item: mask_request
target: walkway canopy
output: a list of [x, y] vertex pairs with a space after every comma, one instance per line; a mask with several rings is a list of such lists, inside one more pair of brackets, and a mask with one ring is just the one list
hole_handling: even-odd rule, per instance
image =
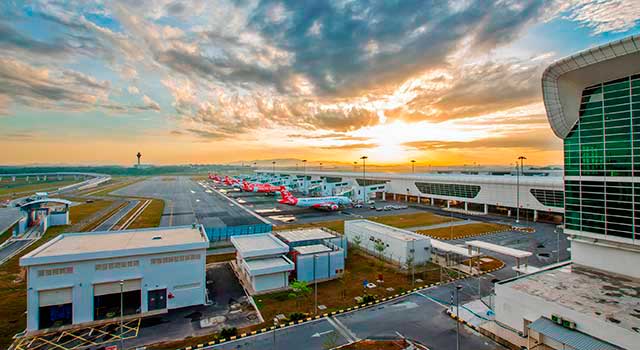
[[513, 257], [516, 259], [516, 268], [520, 270], [520, 260], [525, 258], [525, 269], [527, 265], [527, 258], [533, 254], [530, 252], [507, 247], [502, 246], [482, 241], [476, 240], [464, 242], [468, 247], [468, 251], [472, 252], [474, 247], [478, 253], [480, 253], [480, 249], [484, 249], [500, 254]]
[[33, 205], [40, 204], [52, 203], [63, 204], [67, 206], [71, 206], [72, 202], [64, 199], [46, 198], [45, 198], [33, 201], [31, 201], [20, 204], [20, 208], [26, 208]]

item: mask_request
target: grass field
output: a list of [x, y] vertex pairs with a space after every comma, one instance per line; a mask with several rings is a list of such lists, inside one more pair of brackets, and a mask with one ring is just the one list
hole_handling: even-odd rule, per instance
[[481, 235], [491, 232], [506, 230], [510, 226], [492, 223], [473, 223], [469, 224], [450, 227], [445, 227], [428, 230], [419, 230], [415, 232], [434, 238], [444, 240], [456, 239], [466, 237]]
[[310, 228], [314, 228], [323, 227], [328, 228], [337, 232], [344, 234], [344, 220], [339, 220], [337, 221], [331, 221], [310, 223], [304, 224], [288, 225], [284, 225], [274, 226], [273, 229], [275, 231], [289, 230]]
[[159, 199], [153, 199], [149, 205], [145, 209], [138, 218], [134, 220], [132, 224], [127, 229], [147, 228], [159, 226], [164, 208], [164, 201]]
[[78, 180], [74, 180], [69, 180], [54, 181], [40, 182], [22, 182], [16, 185], [9, 183], [4, 183], [0, 185], [0, 199], [8, 199], [14, 196], [25, 196], [39, 191], [56, 190], [61, 187], [73, 184], [79, 182]]
[[11, 236], [10, 230], [8, 230], [0, 234], [0, 244], [1, 244], [10, 238]]
[[[29, 247], [21, 253], [0, 266], [0, 315], [0, 348], [5, 349], [11, 344], [13, 335], [23, 330], [26, 326], [26, 320], [25, 316], [26, 306], [26, 285], [25, 278], [19, 266], [19, 257], [35, 249], [55, 237], [69, 229], [72, 226], [57, 226], [48, 229], [42, 238]], [[95, 213], [109, 206], [111, 201], [95, 201], [97, 202], [83, 204], [72, 207], [70, 213], [70, 219], [72, 222], [80, 222], [88, 218]]]
[[385, 216], [371, 217], [366, 219], [383, 224], [399, 228], [404, 228], [433, 225], [453, 221], [457, 221], [460, 219], [442, 216], [427, 212]]
[[109, 193], [120, 189], [140, 181], [144, 180], [144, 178], [122, 178], [120, 179], [112, 180], [113, 182], [106, 184], [104, 187], [91, 189], [82, 193], [86, 195], [97, 196], [109, 196]]

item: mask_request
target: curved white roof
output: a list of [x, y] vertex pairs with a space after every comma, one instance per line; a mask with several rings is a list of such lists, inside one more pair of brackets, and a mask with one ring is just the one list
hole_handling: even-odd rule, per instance
[[579, 118], [578, 114], [582, 90], [589, 86], [599, 83], [620, 78], [638, 73], [640, 65], [640, 35], [635, 35], [583, 51], [555, 62], [544, 71], [542, 78], [543, 99], [551, 128], [558, 137], [562, 138], [566, 137]]
[[41, 199], [24, 203], [19, 206], [21, 207], [25, 207], [30, 206], [35, 204], [46, 203], [57, 203], [61, 204], [70, 205], [72, 204], [72, 202], [64, 199], [48, 198], [44, 198], [46, 199]]

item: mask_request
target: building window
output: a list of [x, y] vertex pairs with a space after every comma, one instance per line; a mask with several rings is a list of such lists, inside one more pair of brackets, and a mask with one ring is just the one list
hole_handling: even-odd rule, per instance
[[190, 254], [188, 255], [183, 255], [173, 256], [158, 258], [152, 258], [151, 260], [151, 264], [161, 264], [172, 263], [188, 261], [195, 260], [200, 260], [200, 254]]
[[628, 238], [640, 238], [635, 226], [640, 225], [640, 184], [635, 180], [640, 174], [640, 74], [595, 85], [583, 90], [578, 121], [564, 141], [565, 173], [565, 225], [567, 229]]
[[562, 208], [564, 207], [564, 195], [562, 191], [555, 190], [537, 189], [531, 189], [530, 192], [540, 203], [546, 206]]
[[435, 183], [415, 182], [416, 186], [421, 193], [435, 195], [447, 196], [451, 197], [472, 198], [477, 196], [481, 188], [479, 185], [452, 184], [442, 183]]
[[96, 264], [95, 266], [95, 270], [98, 271], [102, 271], [115, 269], [119, 269], [135, 267], [139, 266], [139, 261], [137, 260], [131, 260], [129, 261], [113, 262]]
[[61, 275], [71, 274], [75, 271], [73, 267], [64, 267], [62, 268], [58, 268], [39, 270], [37, 271], [38, 277], [45, 277]]
[[201, 286], [200, 282], [194, 282], [196, 283], [192, 283], [179, 285], [174, 286], [173, 289], [176, 291], [190, 289], [197, 288]]

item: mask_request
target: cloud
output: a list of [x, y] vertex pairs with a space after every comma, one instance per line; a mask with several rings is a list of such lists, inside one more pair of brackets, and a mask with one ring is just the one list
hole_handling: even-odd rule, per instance
[[554, 138], [545, 137], [539, 133], [519, 133], [505, 136], [485, 138], [476, 140], [463, 142], [459, 141], [434, 141], [430, 140], [409, 142], [403, 144], [404, 146], [418, 150], [425, 151], [435, 151], [457, 149], [455, 150], [480, 149], [531, 149], [557, 151], [560, 147], [561, 141]]
[[640, 21], [640, 3], [636, 0], [612, 0], [608, 1], [592, 0], [564, 0], [559, 2], [559, 12], [569, 19], [577, 22], [586, 27], [591, 29], [594, 35], [609, 32], [625, 32], [635, 27]]
[[310, 133], [302, 134], [289, 134], [286, 136], [291, 138], [308, 139], [325, 139], [329, 140], [352, 141], [366, 141], [370, 139], [369, 137], [357, 136], [352, 136], [346, 133], [338, 133], [332, 132], [330, 133], [326, 133], [314, 134]]
[[139, 94], [140, 92], [138, 88], [134, 86], [129, 86], [127, 89], [128, 92], [133, 95]]
[[160, 111], [160, 105], [155, 101], [146, 95], [144, 95], [143, 98], [144, 106], [140, 107], [143, 109], [147, 109], [151, 110]]
[[328, 146], [324, 146], [320, 147], [323, 149], [332, 150], [350, 150], [365, 149], [374, 148], [378, 146], [377, 144], [373, 143], [353, 143], [355, 144], [335, 145]]

